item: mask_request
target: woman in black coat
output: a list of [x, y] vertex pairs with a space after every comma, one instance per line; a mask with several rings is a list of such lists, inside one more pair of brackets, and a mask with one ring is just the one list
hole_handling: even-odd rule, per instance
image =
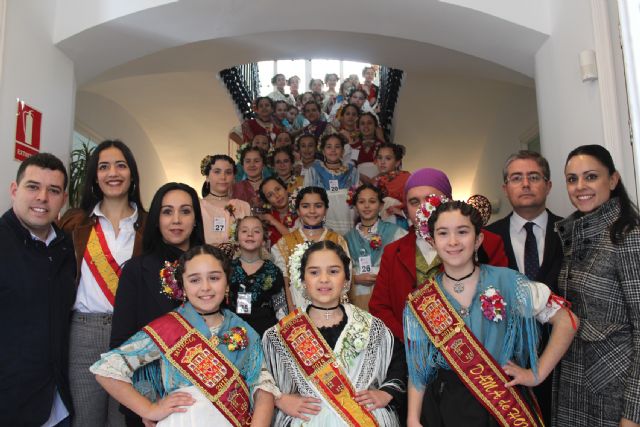
[[[112, 348], [117, 347], [150, 322], [177, 307], [182, 301], [174, 299], [163, 293], [163, 286], [160, 279], [160, 272], [166, 264], [175, 262], [183, 252], [190, 248], [204, 243], [203, 224], [199, 200], [196, 191], [190, 186], [180, 183], [169, 183], [162, 186], [155, 194], [151, 204], [143, 236], [143, 254], [128, 261], [123, 268], [115, 301], [110, 346]], [[132, 412], [125, 410], [126, 426], [141, 426], [142, 422], [138, 416]]]

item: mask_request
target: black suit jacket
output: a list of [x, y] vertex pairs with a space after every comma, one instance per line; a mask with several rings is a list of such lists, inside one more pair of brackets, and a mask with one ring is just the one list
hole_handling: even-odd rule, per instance
[[[547, 210], [549, 216], [546, 230], [543, 257], [543, 261], [538, 274], [534, 280], [547, 284], [555, 294], [558, 292], [557, 285], [557, 281], [563, 258], [562, 246], [558, 235], [554, 229], [554, 224], [562, 218]], [[510, 238], [510, 220], [513, 212], [504, 218], [496, 221], [485, 228], [501, 236], [503, 240], [506, 254], [509, 260], [509, 268], [513, 269], [517, 271], [518, 268]]]

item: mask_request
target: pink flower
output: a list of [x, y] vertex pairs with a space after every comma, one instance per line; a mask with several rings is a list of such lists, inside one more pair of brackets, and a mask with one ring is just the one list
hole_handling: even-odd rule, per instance
[[507, 305], [500, 293], [493, 287], [488, 287], [480, 297], [481, 307], [483, 314], [488, 320], [496, 322], [503, 320], [505, 312], [505, 306]]

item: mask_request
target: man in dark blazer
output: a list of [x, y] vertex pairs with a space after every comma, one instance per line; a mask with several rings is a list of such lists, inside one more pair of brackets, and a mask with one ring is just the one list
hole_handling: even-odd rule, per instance
[[533, 221], [533, 232], [535, 236], [538, 249], [539, 269], [536, 275], [530, 279], [545, 283], [555, 292], [557, 288], [557, 280], [562, 261], [563, 255], [560, 239], [554, 229], [554, 224], [562, 218], [546, 209], [546, 199], [552, 187], [549, 166], [547, 160], [538, 153], [530, 151], [523, 150], [510, 156], [505, 163], [503, 171], [503, 189], [509, 200], [513, 210], [509, 215], [485, 227], [502, 237], [509, 262], [509, 267], [525, 274], [524, 259], [524, 249], [526, 237], [525, 224]]
[[[529, 273], [530, 279], [547, 284], [553, 292], [557, 292], [557, 281], [563, 258], [562, 246], [558, 235], [554, 229], [554, 224], [562, 218], [551, 213], [546, 207], [546, 199], [552, 187], [549, 165], [546, 159], [536, 152], [522, 150], [510, 156], [505, 163], [503, 170], [503, 189], [508, 198], [513, 210], [509, 215], [489, 225], [487, 229], [501, 236], [509, 262], [509, 268], [520, 271], [523, 275]], [[546, 424], [550, 424], [551, 402], [551, 374], [546, 381], [534, 389]], [[535, 237], [538, 265], [533, 270], [525, 268], [525, 249], [527, 237], [527, 226]], [[549, 330], [543, 327], [543, 344], [547, 343]]]
[[3, 346], [0, 352], [0, 426], [67, 426], [72, 409], [68, 378], [69, 323], [71, 310], [75, 297], [75, 282], [76, 268], [72, 240], [53, 224], [66, 200], [67, 173], [62, 162], [50, 153], [40, 153], [25, 160], [19, 167], [16, 179], [9, 187], [13, 205], [0, 219], [0, 294], [3, 304], [0, 314], [0, 323], [3, 328]]

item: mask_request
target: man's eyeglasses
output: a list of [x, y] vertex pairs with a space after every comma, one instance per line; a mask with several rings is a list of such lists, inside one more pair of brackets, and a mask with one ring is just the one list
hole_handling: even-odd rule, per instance
[[509, 176], [506, 180], [507, 183], [515, 185], [519, 185], [523, 183], [526, 178], [529, 183], [533, 184], [537, 184], [547, 180], [547, 178], [537, 172], [532, 172], [526, 174], [516, 173]]

